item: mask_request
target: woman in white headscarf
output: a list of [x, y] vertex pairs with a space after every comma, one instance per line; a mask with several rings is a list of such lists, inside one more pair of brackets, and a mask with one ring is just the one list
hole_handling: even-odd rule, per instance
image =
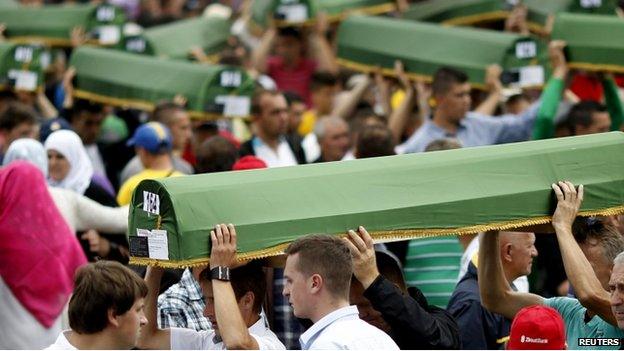
[[94, 180], [94, 173], [92, 164], [80, 138], [76, 133], [70, 130], [58, 130], [49, 135], [44, 144], [48, 159], [48, 183], [52, 186], [71, 190], [77, 193], [85, 196], [103, 205], [112, 207], [116, 206], [115, 198]]

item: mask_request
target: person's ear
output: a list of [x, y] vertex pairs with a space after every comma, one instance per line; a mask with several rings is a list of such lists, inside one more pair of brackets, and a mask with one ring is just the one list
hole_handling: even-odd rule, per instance
[[503, 261], [510, 262], [512, 261], [512, 244], [510, 243], [508, 243], [503, 246], [502, 257]]
[[250, 311], [254, 308], [253, 307], [255, 300], [255, 295], [252, 291], [247, 291], [243, 296], [240, 301], [243, 308]]
[[318, 274], [313, 274], [310, 279], [310, 292], [314, 294], [320, 292], [323, 286], [324, 282], [322, 277]]
[[112, 308], [109, 308], [107, 311], [107, 315], [108, 323], [115, 327], [118, 327], [119, 325], [118, 317], [115, 312]]

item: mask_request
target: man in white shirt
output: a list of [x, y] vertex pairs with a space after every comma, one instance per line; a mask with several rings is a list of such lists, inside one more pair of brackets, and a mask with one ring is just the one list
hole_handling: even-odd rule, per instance
[[141, 327], [145, 325], [147, 321], [143, 312], [144, 300], [147, 293], [147, 287], [142, 279], [134, 272], [117, 262], [111, 261], [99, 261], [80, 268], [76, 274], [74, 291], [69, 303], [69, 324], [72, 329], [61, 332], [54, 344], [46, 349], [51, 350], [102, 349], [131, 349], [135, 347]]
[[296, 317], [309, 319], [314, 323], [300, 338], [301, 348], [305, 350], [312, 349], [399, 349], [393, 340], [384, 332], [360, 319], [357, 307], [349, 305], [349, 293], [353, 267], [350, 250], [344, 241], [336, 237], [325, 235], [313, 235], [298, 239], [286, 249], [287, 257], [284, 276], [287, 280], [283, 292], [292, 305]]
[[210, 260], [210, 267], [201, 272], [199, 281], [206, 303], [204, 314], [211, 322], [213, 329], [202, 331], [181, 328], [157, 329], [157, 296], [163, 269], [154, 267], [148, 268], [146, 278], [149, 292], [146, 298], [146, 313], [148, 321], [139, 339], [138, 347], [144, 349], [182, 349], [205, 350], [240, 349], [281, 350], [286, 349], [274, 333], [270, 331], [260, 316], [261, 309], [266, 291], [266, 280], [262, 267], [254, 263], [235, 268], [237, 264], [236, 255], [236, 232], [233, 225], [220, 224], [211, 233], [212, 246]]

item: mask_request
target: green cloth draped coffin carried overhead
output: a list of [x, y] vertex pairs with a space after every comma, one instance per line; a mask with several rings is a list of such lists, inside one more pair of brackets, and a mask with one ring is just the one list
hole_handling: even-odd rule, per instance
[[569, 65], [574, 68], [596, 71], [604, 71], [624, 73], [624, 20], [615, 16], [572, 14], [564, 13], [557, 15], [552, 34], [552, 38], [567, 41], [566, 52]]
[[338, 31], [338, 62], [345, 67], [363, 71], [372, 71], [377, 66], [381, 66], [386, 74], [393, 74], [394, 60], [401, 60], [407, 72], [417, 78], [430, 79], [440, 66], [450, 66], [465, 71], [469, 77], [469, 82], [477, 86], [483, 86], [487, 65], [498, 63], [513, 78], [503, 83], [517, 82], [520, 86], [539, 86], [543, 84], [545, 74], [543, 66], [545, 51], [543, 44], [527, 36], [470, 28], [445, 27], [433, 24], [388, 18], [361, 16], [351, 16], [342, 23]]
[[374, 15], [386, 13], [396, 10], [395, 1], [383, 0], [254, 0], [251, 10], [253, 23], [267, 28], [267, 20], [270, 18], [275, 20], [278, 26], [303, 25], [308, 25], [314, 23], [316, 15], [320, 12], [324, 12], [328, 15], [328, 19], [333, 22], [342, 20], [354, 12]]
[[129, 214], [129, 237], [132, 262], [140, 264], [157, 264], [168, 267], [180, 267], [205, 263], [209, 255], [209, 232], [217, 223], [233, 223], [237, 229], [239, 258], [244, 259], [265, 257], [278, 254], [289, 243], [302, 236], [315, 233], [342, 235], [349, 229], [364, 225], [376, 240], [405, 239], [434, 235], [464, 234], [496, 229], [505, 230], [550, 222], [556, 201], [550, 185], [559, 180], [568, 180], [585, 186], [585, 195], [581, 215], [602, 215], [624, 213], [624, 133], [613, 132], [606, 134], [545, 140], [503, 145], [280, 168], [198, 175], [142, 181], [134, 192]]
[[35, 91], [42, 87], [44, 78], [43, 70], [44, 66], [44, 48], [40, 46], [30, 45], [23, 45], [8, 43], [0, 43], [0, 88], [22, 91]]
[[179, 94], [186, 98], [189, 112], [193, 118], [217, 119], [224, 116], [233, 117], [245, 117], [249, 115], [250, 97], [253, 92], [254, 81], [240, 68], [218, 65], [200, 65], [189, 62], [172, 60], [128, 53], [114, 50], [82, 47], [74, 51], [69, 64], [77, 69], [75, 96], [81, 98], [122, 107], [131, 107], [150, 111], [159, 101], [172, 99]]
[[[428, 0], [411, 5], [402, 17], [406, 19], [439, 23], [446, 25], [478, 25], [505, 20], [509, 15], [513, 5], [512, 1], [502, 0]], [[528, 7], [527, 19], [528, 25], [532, 32], [543, 33], [549, 16], [562, 12], [571, 12], [615, 15], [616, 0], [587, 1], [575, 0], [525, 0], [521, 2]]]
[[124, 48], [126, 51], [155, 56], [179, 59], [188, 59], [192, 47], [200, 47], [209, 55], [216, 54], [226, 45], [230, 32], [230, 22], [225, 19], [215, 17], [207, 18], [200, 17], [196, 18], [177, 21], [172, 23], [153, 27], [144, 31], [141, 35], [125, 38]]
[[11, 41], [22, 43], [29, 43], [33, 42], [56, 46], [71, 46], [71, 30], [76, 27], [81, 27], [87, 32], [90, 43], [106, 46], [116, 45], [120, 42], [122, 35], [122, 28], [125, 21], [125, 16], [122, 10], [110, 5], [47, 5], [39, 8], [26, 7], [4, 8], [0, 11], [0, 22], [6, 25], [5, 35]]

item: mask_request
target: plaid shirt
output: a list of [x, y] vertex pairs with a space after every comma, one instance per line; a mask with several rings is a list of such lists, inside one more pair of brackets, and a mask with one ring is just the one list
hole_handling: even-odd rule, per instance
[[304, 331], [303, 327], [294, 315], [292, 307], [282, 293], [285, 283], [285, 278], [283, 278], [284, 269], [274, 269], [273, 292], [274, 331], [275, 333], [288, 350], [297, 350], [301, 349], [299, 338]]
[[192, 329], [198, 331], [212, 329], [211, 324], [207, 318], [203, 316], [205, 304], [199, 283], [194, 278], [190, 269], [186, 269], [183, 274], [181, 280], [158, 297], [158, 323], [160, 328], [168, 328], [175, 327]]

